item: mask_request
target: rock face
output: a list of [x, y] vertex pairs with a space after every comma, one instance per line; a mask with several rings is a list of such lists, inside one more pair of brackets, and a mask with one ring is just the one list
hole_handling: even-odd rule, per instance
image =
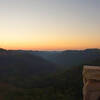
[[83, 96], [84, 100], [100, 100], [100, 66], [96, 67], [97, 66], [84, 66], [83, 73], [83, 79], [84, 85], [83, 92]]

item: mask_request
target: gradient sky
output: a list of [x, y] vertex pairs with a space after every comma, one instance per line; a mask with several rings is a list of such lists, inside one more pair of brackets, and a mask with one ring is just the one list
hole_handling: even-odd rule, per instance
[[96, 48], [100, 48], [100, 0], [0, 0], [0, 46], [1, 48], [12, 49], [23, 49], [42, 50], [54, 50], [75, 49]]

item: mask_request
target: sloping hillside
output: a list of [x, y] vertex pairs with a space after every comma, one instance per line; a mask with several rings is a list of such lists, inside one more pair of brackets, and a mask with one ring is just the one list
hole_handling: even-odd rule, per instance
[[60, 52], [45, 56], [44, 58], [49, 60], [50, 61], [51, 61], [62, 66], [66, 66], [64, 67], [69, 68], [72, 66], [79, 66], [81, 64], [85, 64], [93, 61], [100, 58], [100, 49], [87, 49], [85, 50], [68, 50]]
[[33, 75], [37, 74], [35, 75], [43, 74], [52, 73], [56, 72], [56, 68], [57, 66], [49, 61], [45, 60], [42, 58], [38, 56], [29, 54], [30, 53], [15, 53], [8, 51], [3, 50], [1, 51], [0, 52], [0, 74], [4, 74], [3, 73], [7, 74], [11, 74], [15, 75], [15, 74], [19, 75], [17, 74], [22, 75], [27, 75], [25, 74], [29, 75]]

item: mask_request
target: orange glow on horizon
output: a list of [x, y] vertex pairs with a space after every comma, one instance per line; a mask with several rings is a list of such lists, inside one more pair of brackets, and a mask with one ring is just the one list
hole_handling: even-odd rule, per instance
[[95, 47], [96, 46], [92, 47], [94, 46], [70, 46], [72, 45], [68, 46], [59, 46], [55, 45], [57, 46], [45, 46], [47, 47], [43, 46], [31, 46], [33, 47], [28, 46], [24, 47], [25, 46], [10, 46], [0, 47], [8, 50], [33, 50], [34, 52], [34, 50], [47, 51], [45, 50], [50, 51], [54, 51], [67, 50], [82, 50], [90, 48], [100, 48], [99, 46]]
[[11, 49], [15, 50], [19, 49], [30, 50], [56, 50], [77, 49], [96, 48], [100, 48], [100, 12], [100, 8], [99, 3], [95, 4], [94, 4], [96, 1], [91, 2], [91, 3], [84, 1], [84, 3], [80, 1], [77, 2], [73, 0], [73, 2], [69, 0], [59, 0], [55, 0], [55, 4], [52, 0], [25, 0], [23, 4], [23, 0], [16, 0], [16, 2], [12, 1], [13, 2], [6, 2], [2, 0], [0, 2], [1, 11], [0, 12], [0, 48]]

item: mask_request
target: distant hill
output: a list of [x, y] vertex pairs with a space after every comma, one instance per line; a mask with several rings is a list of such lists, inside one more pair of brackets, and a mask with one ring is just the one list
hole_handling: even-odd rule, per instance
[[81, 64], [85, 64], [95, 60], [99, 58], [100, 58], [100, 49], [86, 49], [84, 50], [72, 50], [58, 51], [39, 51], [25, 50], [9, 50], [9, 52], [11, 52], [15, 54], [24, 53], [29, 53], [29, 54], [37, 56], [42, 58], [46, 60], [46, 61], [48, 60], [50, 62], [54, 63], [63, 68], [69, 68], [73, 66], [79, 66]]
[[43, 74], [52, 73], [56, 72], [56, 68], [57, 66], [49, 61], [46, 60], [38, 56], [30, 54], [25, 52], [26, 53], [20, 52], [20, 53], [16, 51], [17, 52], [12, 51], [2, 50], [4, 49], [0, 50], [0, 74], [6, 73], [5, 74], [5, 75], [7, 74], [11, 74], [16, 75], [14, 74], [24, 75], [28, 74], [29, 75], [33, 75], [37, 74], [35, 75], [39, 74], [37, 75], [41, 74], [41, 75]]
[[93, 49], [77, 50], [73, 50], [57, 51], [40, 51], [24, 50], [8, 50], [8, 51], [4, 49], [1, 49], [0, 52], [3, 52], [5, 55], [5, 52], [11, 52], [9, 53], [18, 55], [20, 53], [24, 53], [22, 54], [26, 53], [37, 57], [37, 56], [42, 59], [44, 59], [47, 63], [47, 60], [50, 64], [52, 61], [53, 65], [54, 63], [60, 67], [65, 68], [69, 68], [73, 66], [79, 66], [81, 64], [85, 64], [93, 61], [100, 58], [100, 49]]
[[100, 49], [87, 49], [85, 50], [70, 50], [60, 51], [59, 53], [59, 51], [55, 53], [51, 54], [51, 53], [45, 56], [42, 56], [42, 54], [39, 55], [46, 59], [55, 63], [59, 65], [64, 66], [67, 68], [74, 66], [79, 66], [79, 65], [88, 63], [100, 58]]

